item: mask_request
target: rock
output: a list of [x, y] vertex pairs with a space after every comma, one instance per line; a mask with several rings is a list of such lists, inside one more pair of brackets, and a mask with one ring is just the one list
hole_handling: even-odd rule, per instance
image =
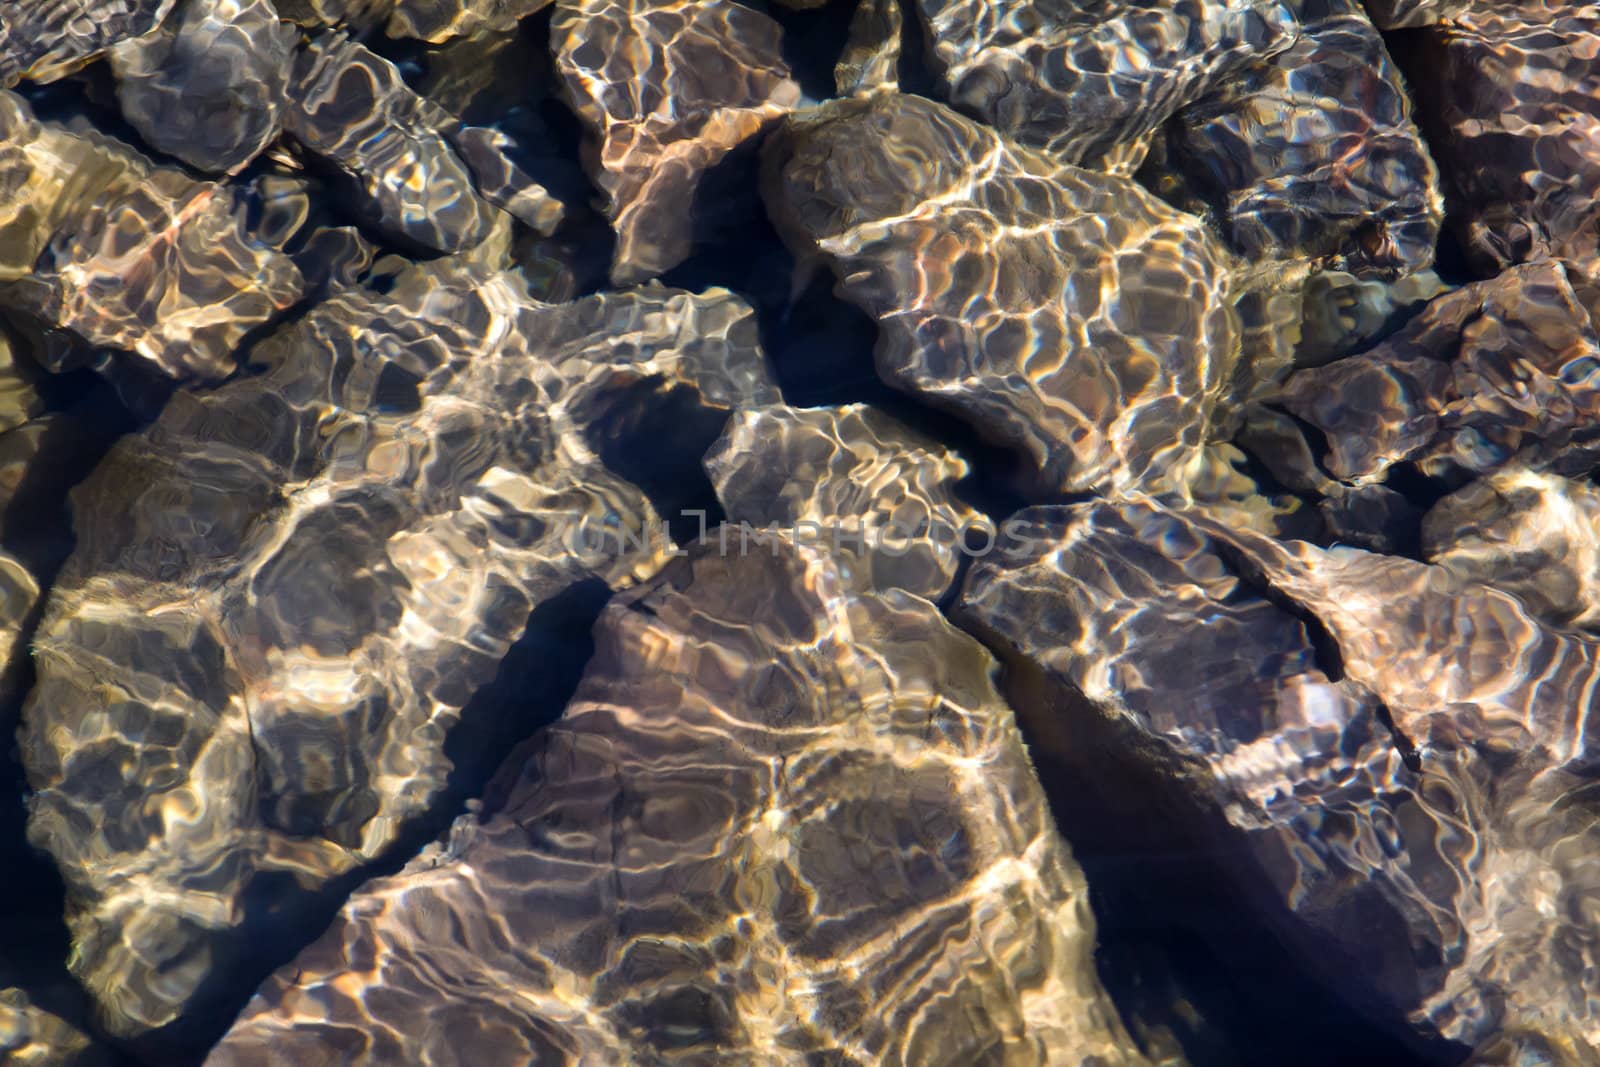
[[848, 39], [835, 69], [835, 82], [838, 95], [845, 96], [870, 93], [882, 90], [895, 91], [898, 87], [898, 66], [900, 61], [903, 18], [899, 0], [858, 0], [850, 25]]
[[1432, 24], [1446, 18], [1453, 18], [1473, 8], [1474, 0], [1364, 0], [1366, 9], [1375, 24], [1381, 29], [1388, 30], [1414, 27]]
[[0, 211], [0, 302], [47, 326], [68, 329], [87, 344], [129, 350], [171, 376], [223, 377], [234, 368], [234, 348], [245, 334], [276, 316], [302, 296], [303, 279], [291, 261], [245, 233], [224, 187], [192, 180], [176, 169], [154, 167], [142, 157], [98, 135], [80, 136], [36, 121], [20, 96], [0, 93], [0, 187], [6, 191]]
[[1588, 280], [1559, 263], [1546, 261], [1510, 269], [1494, 280], [1475, 283], [1433, 299], [1405, 328], [1365, 354], [1297, 372], [1288, 378], [1277, 403], [1327, 436], [1328, 452], [1322, 463], [1333, 477], [1355, 485], [1381, 481], [1391, 466], [1407, 462], [1425, 474], [1465, 479], [1494, 470], [1516, 456], [1535, 467], [1588, 440], [1600, 405], [1600, 350], [1589, 311], [1596, 295]]
[[234, 172], [250, 162], [278, 135], [296, 34], [280, 22], [270, 0], [184, 0], [173, 19], [154, 34], [114, 46], [108, 58], [117, 77], [117, 94], [124, 115], [151, 146], [205, 172]]
[[709, 545], [676, 562], [648, 587], [615, 599], [596, 626], [597, 653], [563, 718], [505, 766], [503, 802], [457, 821], [447, 841], [352, 897], [325, 936], [267, 983], [207, 1061], [215, 1067], [303, 1063], [332, 1049], [384, 1062], [456, 1058], [482, 1064], [608, 1062], [966, 1064], [1143, 1063], [1097, 980], [1085, 883], [1053, 826], [1009, 711], [994, 689], [991, 657], [914, 595], [853, 590], [824, 550], [781, 542], [775, 553], [721, 554]]
[[1428, 561], [1466, 580], [1513, 593], [1532, 616], [1553, 626], [1594, 628], [1600, 624], [1600, 492], [1592, 483], [1511, 466], [1491, 473], [1437, 502], [1422, 522], [1422, 544]]
[[[518, 277], [443, 260], [400, 275], [387, 293], [347, 289], [254, 348], [254, 373], [205, 394], [177, 393], [151, 429], [122, 441], [75, 495], [79, 543], [55, 587], [36, 642], [38, 679], [24, 712], [23, 762], [34, 790], [29, 837], [55, 859], [68, 886], [75, 972], [97, 998], [107, 1029], [126, 1037], [184, 1019], [205, 981], [250, 972], [251, 933], [307, 907], [312, 891], [381, 854], [443, 795], [454, 765], [473, 760], [496, 725], [461, 716], [537, 608], [583, 581], [625, 585], [654, 571], [668, 549], [644, 494], [600, 464], [588, 427], [611, 425], [619, 404], [648, 405], [652, 394], [686, 390], [707, 408], [776, 403], [749, 308], [725, 291], [611, 293], [560, 306], [532, 302]], [[705, 442], [683, 460], [691, 472]]]
[[0, 0], [0, 88], [10, 88], [24, 78], [39, 82], [54, 81], [76, 70], [116, 43], [145, 35], [159, 26], [173, 7], [174, 0]]
[[289, 256], [301, 271], [308, 297], [315, 299], [358, 283], [379, 256], [380, 249], [354, 226], [339, 225], [337, 217], [327, 209], [332, 192], [325, 183], [300, 176], [266, 172], [235, 188], [237, 214], [244, 228], [260, 241]]
[[492, 202], [548, 234], [561, 219], [561, 206], [500, 152], [493, 133], [468, 127], [408, 89], [395, 65], [351, 40], [334, 37], [311, 41], [297, 57], [291, 92], [295, 98], [286, 116], [286, 127], [307, 150], [333, 162], [354, 181], [369, 221], [392, 239], [442, 252], [460, 252], [487, 240], [495, 224]]
[[1430, 267], [1444, 210], [1437, 171], [1411, 115], [1411, 103], [1381, 38], [1354, 0], [1305, 0], [1297, 6], [1302, 34], [1290, 48], [1232, 78], [1214, 94], [1180, 113], [1170, 128], [1174, 147], [1171, 157], [1217, 207], [1220, 224], [1232, 248], [1250, 259], [1309, 259], [1324, 267], [1390, 279]]
[[1600, 667], [1600, 640], [1552, 629], [1531, 618], [1516, 598], [1436, 565], [1349, 549], [1323, 550], [1298, 542], [1280, 542], [1196, 518], [1207, 535], [1232, 544], [1275, 595], [1319, 621], [1336, 650], [1346, 681], [1375, 695], [1423, 771], [1413, 815], [1396, 822], [1400, 837], [1386, 847], [1390, 854], [1442, 849], [1426, 882], [1452, 937], [1444, 946], [1442, 986], [1425, 988], [1412, 1016], [1454, 1040], [1478, 1045], [1499, 1031], [1538, 1034], [1558, 1045], [1600, 1048], [1600, 1020], [1590, 1005], [1596, 928], [1586, 904], [1600, 888], [1590, 856], [1600, 840], [1588, 795], [1597, 761], [1589, 724]]
[[1068, 162], [1096, 166], [1101, 158], [1155, 130], [1182, 107], [1197, 100], [1249, 66], [1291, 45], [1299, 28], [1286, 5], [1268, 0], [1073, 0], [997, 5], [981, 0], [916, 0], [949, 101], [1025, 145], [1045, 149]]
[[745, 551], [759, 532], [765, 540], [778, 530], [809, 539], [832, 553], [842, 576], [864, 588], [882, 590], [897, 588], [937, 601], [953, 584], [968, 535], [994, 543], [993, 524], [954, 495], [955, 484], [970, 472], [969, 465], [956, 454], [865, 404], [806, 410], [784, 406], [738, 411], [704, 460], [732, 529], [719, 535], [719, 545], [739, 543], [729, 551]]
[[87, 1035], [64, 1019], [32, 1003], [27, 994], [18, 988], [0, 989], [0, 1056], [9, 1067], [107, 1067], [112, 1061], [103, 1051], [94, 1047]]
[[1433, 149], [1455, 193], [1453, 214], [1477, 265], [1487, 277], [1514, 265], [1553, 256], [1586, 263], [1600, 255], [1595, 197], [1600, 181], [1600, 71], [1594, 58], [1600, 43], [1600, 7], [1540, 0], [1514, 0], [1508, 3], [1476, 3], [1423, 32], [1413, 79]]
[[591, 160], [594, 179], [604, 193], [617, 238], [611, 273], [612, 284], [623, 285], [648, 279], [682, 262], [691, 250], [697, 217], [715, 207], [696, 200], [707, 172], [800, 102], [800, 90], [781, 55], [781, 29], [769, 18], [730, 0], [708, 0], [688, 5], [670, 0], [558, 0], [551, 26], [552, 49], [567, 98], [598, 146]]
[[1239, 326], [1228, 295], [1230, 259], [1196, 219], [1170, 208], [1131, 181], [1072, 167], [1006, 141], [993, 131], [919, 96], [882, 95], [831, 102], [789, 120], [769, 144], [765, 194], [774, 219], [797, 256], [825, 258], [839, 279], [837, 293], [878, 320], [877, 367], [886, 382], [959, 415], [995, 441], [1018, 448], [1038, 473], [1039, 491], [1083, 490], [1112, 491], [1182, 479], [1195, 462], [1236, 366]]
[[396, 0], [386, 28], [388, 36], [418, 38], [435, 43], [486, 33], [507, 33], [514, 30], [518, 21], [548, 7], [552, 0]]
[[[1582, 712], [1600, 663], [1595, 642], [1540, 628], [1505, 594], [1461, 582], [1444, 570], [1404, 558], [1276, 540], [1226, 522], [1138, 503], [1025, 510], [1003, 527], [1012, 534], [1004, 553], [973, 565], [957, 611], [1007, 661], [1029, 699], [1018, 707], [1037, 742], [1098, 782], [1099, 796], [1139, 783], [1141, 801], [1177, 825], [1134, 830], [1203, 850], [1253, 913], [1271, 922], [1302, 964], [1389, 1026], [1410, 1023], [1418, 1040], [1476, 1044], [1505, 1027], [1594, 1041], [1584, 982], [1593, 934], [1581, 904], [1598, 884], [1581, 854], [1595, 842], [1594, 821], [1577, 792], [1592, 763]], [[1524, 906], [1532, 894], [1552, 902], [1543, 910]]]
[[1451, 289], [1431, 269], [1393, 281], [1362, 279], [1340, 271], [1321, 271], [1309, 277], [1304, 293], [1300, 341], [1294, 350], [1293, 362], [1298, 367], [1320, 366], [1365, 350], [1394, 333], [1433, 299]]
[[1188, 486], [1191, 506], [1224, 522], [1238, 524], [1272, 536], [1316, 539], [1324, 533], [1324, 523], [1306, 501], [1292, 494], [1263, 489], [1249, 469], [1249, 457], [1236, 445], [1224, 442], [1210, 444], [1204, 451], [1200, 470]]

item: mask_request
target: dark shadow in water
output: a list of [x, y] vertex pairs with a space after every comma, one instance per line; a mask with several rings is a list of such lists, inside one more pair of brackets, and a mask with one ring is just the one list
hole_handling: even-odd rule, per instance
[[494, 681], [476, 691], [443, 749], [454, 765], [445, 792], [429, 813], [415, 820], [378, 861], [349, 873], [308, 899], [285, 873], [260, 874], [248, 889], [244, 932], [219, 949], [209, 980], [193, 997], [190, 1022], [157, 1030], [129, 1046], [130, 1055], [150, 1067], [188, 1067], [199, 1064], [232, 1023], [261, 983], [274, 971], [287, 964], [326, 929], [347, 898], [364, 882], [396, 873], [424, 847], [441, 837], [455, 818], [467, 810], [467, 799], [485, 793], [485, 786], [500, 764], [516, 760], [520, 745], [559, 717], [572, 695], [593, 652], [592, 626], [611, 595], [604, 581], [593, 579], [579, 583], [541, 605], [530, 614], [526, 633], [503, 658]]
[[703, 511], [706, 528], [714, 528], [726, 517], [700, 460], [725, 427], [728, 411], [702, 404], [699, 392], [686, 385], [667, 387], [664, 380], [655, 378], [641, 381], [607, 398], [586, 426], [587, 441], [608, 469], [637, 486], [646, 495], [678, 544], [687, 545], [699, 536], [701, 519], [688, 512]]
[[754, 0], [746, 5], [762, 11], [782, 27], [782, 55], [807, 98], [819, 101], [835, 96], [834, 69], [847, 41], [849, 27], [856, 5], [856, 0], [832, 0], [820, 7], [807, 10], [794, 10], [777, 2], [769, 3]]

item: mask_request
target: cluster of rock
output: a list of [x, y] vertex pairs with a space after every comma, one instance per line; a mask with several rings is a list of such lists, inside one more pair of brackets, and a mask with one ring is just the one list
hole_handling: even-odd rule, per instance
[[[1138, 852], [1186, 842], [1212, 881], [1286, 945], [1298, 974], [1424, 1060], [1588, 1063], [1600, 1058], [1590, 713], [1600, 674], [1600, 275], [1593, 134], [1600, 20], [1592, 5], [1533, 0], [1068, 0], [858, 0], [820, 75], [797, 41], [822, 15], [699, 0], [4, 0], [0, 8], [0, 682], [21, 704], [29, 839], [62, 874], [73, 974], [95, 1006], [92, 1023], [0, 988], [0, 1055], [20, 1063], [93, 1062], [98, 1034], [157, 1062], [602, 1063], [1123, 1064], [1206, 1060], [1101, 982], [1091, 888], [1066, 829], [1102, 818]], [[793, 306], [815, 267], [875, 330], [877, 391], [796, 407], [769, 352], [789, 322], [750, 278], [701, 254], [712, 240], [795, 262]], [[523, 65], [576, 121], [604, 235], [601, 292], [578, 276], [588, 208], [545, 183], [536, 146], [487, 121]], [[91, 367], [122, 392], [159, 378], [166, 402], [130, 434], [74, 427], [52, 387]], [[71, 483], [74, 545], [40, 546]], [[689, 500], [725, 525], [688, 538], [672, 509]], [[1056, 791], [1034, 764], [1068, 769], [1075, 787]], [[596, 618], [567, 608], [590, 591], [607, 602]], [[1135, 787], [1161, 821], [1123, 811]], [[538, 683], [584, 667], [575, 692]]]

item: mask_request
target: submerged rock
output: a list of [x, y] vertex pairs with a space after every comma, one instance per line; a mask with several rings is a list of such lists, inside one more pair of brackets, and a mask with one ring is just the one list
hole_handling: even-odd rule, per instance
[[149, 145], [206, 172], [232, 172], [255, 158], [278, 133], [287, 90], [291, 56], [297, 35], [282, 23], [269, 0], [183, 0], [176, 14], [159, 32], [113, 47], [109, 59], [117, 78], [117, 95], [124, 115]]
[[349, 39], [325, 38], [307, 44], [296, 60], [287, 128], [306, 149], [333, 162], [353, 180], [369, 220], [389, 237], [436, 251], [459, 252], [486, 241], [495, 223], [494, 212], [485, 196], [550, 232], [561, 217], [560, 205], [495, 150], [493, 138], [475, 134], [408, 88], [395, 65]]
[[41, 82], [54, 81], [74, 71], [114, 44], [147, 34], [160, 25], [172, 8], [175, 0], [0, 0], [0, 88], [10, 88], [23, 78]]
[[1211, 96], [1179, 114], [1172, 126], [1173, 161], [1190, 175], [1204, 198], [1215, 204], [1224, 233], [1235, 250], [1252, 259], [1310, 259], [1327, 268], [1389, 278], [1422, 270], [1431, 264], [1444, 209], [1436, 169], [1414, 121], [1404, 85], [1380, 37], [1354, 0], [1305, 0], [1296, 7], [1302, 34], [1290, 48], [1230, 79]]
[[1380, 29], [1388, 30], [1421, 26], [1435, 23], [1445, 18], [1452, 18], [1471, 9], [1476, 0], [1364, 0], [1366, 9], [1374, 22]]
[[900, 0], [858, 0], [850, 25], [848, 39], [835, 69], [835, 82], [838, 95], [847, 96], [884, 90], [893, 91], [898, 88], [898, 67], [901, 57], [903, 18]]
[[698, 1063], [980, 1064], [1143, 1063], [1096, 977], [1086, 884], [1054, 827], [1009, 711], [994, 689], [992, 659], [923, 600], [899, 591], [864, 594], [847, 583], [825, 550], [786, 543], [747, 555], [699, 550], [607, 608], [596, 628], [597, 653], [563, 718], [505, 766], [503, 802], [458, 820], [446, 842], [353, 896], [325, 936], [267, 983], [207, 1062], [216, 1066], [303, 1063], [334, 1050], [377, 1061], [469, 1060], [475, 1064]]
[[506, 33], [514, 30], [519, 20], [542, 10], [553, 0], [395, 0], [386, 28], [388, 36], [418, 38], [435, 43], [484, 33]]
[[1165, 120], [1245, 68], [1291, 45], [1298, 29], [1287, 5], [1273, 0], [1079, 0], [998, 5], [987, 0], [916, 0], [949, 101], [1022, 143], [1047, 150], [1067, 161], [1091, 166], [1156, 129]]
[[1442, 985], [1423, 985], [1411, 1021], [1474, 1045], [1502, 1031], [1540, 1035], [1560, 1046], [1584, 1048], [1587, 1060], [1600, 1054], [1600, 1017], [1593, 1011], [1595, 962], [1600, 946], [1593, 903], [1600, 891], [1592, 857], [1600, 842], [1600, 823], [1591, 793], [1598, 743], [1589, 726], [1600, 672], [1600, 640], [1551, 628], [1533, 619], [1516, 598], [1440, 566], [1350, 549], [1323, 550], [1298, 542], [1281, 542], [1201, 521], [1207, 533], [1236, 547], [1270, 590], [1318, 620], [1336, 649], [1346, 680], [1380, 700], [1403, 746], [1414, 746], [1422, 772], [1412, 817], [1398, 819], [1386, 851], [1403, 855], [1439, 850], [1431, 871], [1417, 882], [1438, 904], [1435, 915], [1452, 938], [1443, 945]]
[[26, 993], [18, 989], [0, 989], [0, 1056], [9, 1067], [109, 1067], [112, 1058], [93, 1046], [87, 1035], [64, 1019], [32, 1003]]
[[233, 370], [235, 347], [248, 331], [272, 319], [301, 296], [304, 281], [292, 262], [245, 232], [224, 187], [192, 180], [176, 169], [155, 167], [130, 150], [98, 135], [80, 136], [35, 120], [21, 97], [0, 92], [0, 229], [0, 302], [45, 325], [67, 329], [89, 345], [131, 350], [170, 376], [223, 377]]
[[24, 711], [23, 762], [34, 790], [29, 837], [54, 857], [68, 886], [75, 971], [97, 998], [108, 1029], [129, 1036], [182, 1019], [207, 978], [235, 972], [251, 925], [292, 914], [332, 878], [378, 856], [443, 794], [453, 767], [494, 724], [457, 720], [538, 608], [585, 579], [621, 586], [654, 571], [667, 548], [645, 496], [602, 465], [585, 435], [622, 400], [637, 406], [663, 390], [686, 390], [710, 409], [779, 400], [767, 376], [749, 308], [725, 291], [612, 293], [558, 306], [532, 302], [518, 278], [444, 262], [399, 275], [386, 295], [358, 289], [337, 294], [254, 349], [257, 373], [205, 394], [177, 394], [152, 429], [123, 441], [75, 495], [79, 545], [56, 584], [37, 641], [38, 682]]
[[765, 540], [771, 530], [794, 532], [833, 552], [845, 577], [861, 587], [880, 590], [899, 588], [935, 601], [952, 585], [968, 533], [994, 541], [993, 524], [954, 496], [955, 484], [971, 471], [958, 455], [865, 404], [828, 409], [760, 408], [736, 413], [704, 461], [727, 517], [736, 528], [719, 536], [719, 545], [737, 544], [744, 552], [758, 530]]
[[597, 144], [590, 160], [594, 179], [604, 194], [617, 239], [611, 270], [612, 283], [622, 285], [646, 280], [684, 261], [693, 243], [697, 217], [715, 212], [717, 206], [698, 196], [707, 172], [800, 102], [800, 90], [781, 54], [781, 30], [774, 20], [730, 0], [558, 0], [551, 28], [552, 47], [567, 98]]
[[1551, 256], [1587, 263], [1600, 255], [1597, 197], [1600, 184], [1600, 7], [1543, 0], [1473, 4], [1423, 32], [1414, 79], [1434, 150], [1455, 192], [1457, 224], [1464, 232], [1468, 249], [1486, 274]]
[[1422, 544], [1427, 560], [1465, 579], [1513, 593], [1531, 615], [1553, 626], [1600, 627], [1600, 490], [1591, 483], [1511, 466], [1489, 474], [1439, 501], [1422, 520]]
[[1320, 366], [1365, 350], [1396, 332], [1430, 301], [1451, 289], [1431, 269], [1393, 281], [1357, 278], [1345, 272], [1322, 271], [1310, 276], [1304, 289], [1300, 327], [1301, 337], [1295, 348], [1293, 362], [1298, 367]]
[[832, 102], [790, 119], [770, 143], [765, 192], [771, 214], [798, 255], [825, 258], [839, 279], [837, 293], [878, 320], [877, 367], [886, 382], [961, 415], [987, 436], [1021, 450], [1037, 472], [1042, 491], [1122, 489], [1183, 479], [1193, 465], [1235, 371], [1240, 335], [1229, 292], [1229, 258], [1196, 218], [1174, 210], [1129, 180], [1078, 169], [1022, 147], [932, 101], [912, 96], [880, 95]]
[[[1600, 885], [1579, 854], [1600, 841], [1581, 783], [1594, 761], [1583, 719], [1600, 661], [1595, 642], [1539, 627], [1510, 598], [1414, 560], [1277, 540], [1224, 523], [1139, 503], [1025, 510], [1008, 526], [1013, 538], [1000, 556], [974, 564], [958, 610], [1028, 683], [1020, 709], [1043, 746], [1111, 791], [1137, 780], [1178, 828], [1139, 828], [1205, 850], [1255, 913], [1274, 924], [1301, 962], [1379, 1021], [1414, 1026], [1419, 1039], [1477, 1044], [1507, 1026], [1593, 1044], [1596, 1034], [1585, 987], [1595, 935], [1586, 903]], [[1530, 895], [1552, 900], [1550, 909], [1527, 908]]]
[[1436, 298], [1404, 328], [1365, 354], [1298, 371], [1287, 379], [1277, 403], [1326, 435], [1328, 451], [1322, 463], [1333, 477], [1358, 485], [1381, 481], [1389, 467], [1409, 462], [1425, 474], [1465, 478], [1492, 471], [1516, 457], [1537, 466], [1590, 439], [1600, 410], [1600, 346], [1589, 310], [1596, 293], [1587, 279], [1560, 263], [1546, 261], [1510, 269], [1494, 280], [1472, 284]]

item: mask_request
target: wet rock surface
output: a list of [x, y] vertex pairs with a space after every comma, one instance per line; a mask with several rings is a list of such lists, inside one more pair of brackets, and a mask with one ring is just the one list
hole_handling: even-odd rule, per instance
[[880, 337], [875, 359], [885, 381], [965, 417], [994, 439], [1022, 451], [1047, 490], [1115, 489], [1159, 482], [1195, 458], [1238, 355], [1238, 321], [1227, 296], [1229, 257], [1196, 219], [1170, 208], [1130, 181], [1079, 169], [1020, 146], [936, 103], [912, 96], [878, 95], [830, 104], [790, 120], [767, 149], [767, 199], [780, 228], [799, 253], [824, 258], [839, 278], [839, 294], [878, 320]]
[[[1515, 598], [1462, 579], [1451, 569], [1345, 548], [1331, 551], [1141, 504], [1091, 504], [1022, 512], [1011, 551], [975, 566], [963, 591], [960, 612], [1009, 658], [1041, 678], [1020, 710], [1049, 745], [1115, 750], [1123, 766], [1089, 772], [1158, 780], [1178, 818], [1239, 842], [1228, 854], [1223, 876], [1282, 926], [1282, 935], [1333, 986], [1426, 1038], [1477, 1044], [1508, 1025], [1584, 1046], [1595, 1039], [1583, 989], [1584, 953], [1550, 955], [1551, 943], [1587, 944], [1585, 923], [1521, 921], [1512, 900], [1538, 885], [1558, 899], [1577, 902], [1594, 890], [1586, 865], [1570, 859], [1592, 832], [1592, 819], [1573, 811], [1539, 819], [1525, 805], [1573, 789], [1592, 760], [1586, 711], [1596, 667], [1594, 642], [1547, 628], [1526, 616]], [[1362, 926], [1388, 934], [1352, 939], [1349, 932]], [[1504, 990], [1511, 973], [1521, 994]]]
[[[730, 0], [690, 3], [679, 0], [557, 0], [551, 31], [558, 73], [569, 101], [595, 140], [594, 179], [604, 193], [617, 238], [610, 278], [614, 284], [639, 283], [676, 265], [689, 255], [694, 236], [693, 206], [706, 172], [800, 102], [800, 90], [780, 52], [780, 26], [764, 15]], [[706, 204], [702, 212], [715, 214], [715, 204]]]
[[115, 44], [144, 35], [157, 28], [173, 6], [175, 0], [8, 0], [0, 6], [0, 87], [10, 88], [24, 77], [36, 82], [52, 81], [72, 71]]
[[281, 22], [268, 0], [184, 0], [172, 20], [150, 36], [121, 43], [109, 53], [122, 112], [151, 146], [206, 172], [232, 171], [251, 161], [277, 135], [287, 92], [291, 52], [296, 34]]
[[992, 522], [956, 497], [955, 484], [970, 472], [967, 463], [950, 451], [863, 404], [831, 409], [764, 408], [738, 412], [706, 456], [706, 466], [733, 531], [717, 533], [719, 548], [732, 542], [745, 552], [757, 536], [802, 530], [837, 557], [842, 574], [866, 588], [901, 589], [936, 601], [951, 587], [970, 534], [993, 540]]
[[564, 716], [507, 769], [504, 800], [491, 812], [462, 817], [443, 844], [353, 898], [321, 941], [269, 982], [207, 1062], [215, 1064], [297, 1064], [328, 1049], [385, 1062], [416, 1055], [467, 1057], [484, 1064], [541, 1062], [1140, 1063], [1091, 965], [1093, 934], [1082, 878], [1055, 830], [1013, 722], [992, 684], [990, 656], [917, 596], [855, 593], [824, 550], [787, 544], [743, 557], [707, 551], [675, 563], [655, 582], [612, 603], [597, 623], [597, 653]]
[[[493, 138], [468, 130], [409, 89], [393, 64], [351, 40], [332, 37], [310, 42], [295, 59], [293, 92], [297, 102], [288, 109], [285, 126], [308, 151], [326, 158], [351, 177], [367, 216], [384, 234], [396, 240], [440, 252], [463, 252], [488, 239], [495, 223], [491, 198], [547, 233], [560, 218], [560, 207], [530, 180], [510, 181], [519, 176], [498, 153]], [[479, 171], [483, 172], [483, 185], [474, 184]], [[520, 194], [528, 204], [510, 199]]]
[[1363, 276], [1397, 277], [1430, 267], [1444, 210], [1434, 164], [1414, 122], [1404, 84], [1380, 37], [1354, 0], [1308, 0], [1298, 5], [1299, 36], [1291, 47], [1231, 79], [1226, 87], [1181, 113], [1172, 130], [1173, 162], [1192, 176], [1202, 198], [1214, 204], [1233, 249], [1253, 259], [1313, 258], [1325, 266]]
[[1407, 463], [1432, 476], [1464, 478], [1494, 470], [1516, 457], [1534, 465], [1556, 463], [1567, 450], [1581, 448], [1590, 438], [1600, 391], [1600, 355], [1591, 311], [1596, 294], [1587, 277], [1558, 262], [1544, 261], [1511, 269], [1491, 281], [1475, 283], [1434, 299], [1403, 329], [1366, 353], [1292, 374], [1285, 383], [1278, 403], [1326, 436], [1325, 469], [1337, 479], [1357, 484], [1374, 482], [1396, 464]]
[[704, 0], [0, 0], [0, 727], [0, 975], [0, 1063], [500, 1063], [1157, 1064], [1238, 1067], [1597, 1062], [1592, 702], [1600, 667], [1593, 151], [1594, 5], [1537, 0], [1028, 0]]
[[1436, 152], [1459, 204], [1455, 221], [1483, 274], [1548, 256], [1590, 261], [1597, 255], [1594, 196], [1600, 187], [1600, 165], [1594, 132], [1599, 121], [1595, 43], [1600, 37], [1600, 11], [1592, 5], [1528, 0], [1509, 4], [1473, 4], [1451, 10], [1443, 21], [1426, 29], [1416, 60], [1418, 91]]
[[1288, 5], [1260, 0], [1072, 0], [1013, 9], [976, 0], [916, 0], [950, 102], [1026, 144], [1050, 150], [1071, 162], [1091, 165], [1149, 133], [1185, 105], [1194, 102], [1249, 65], [1289, 46], [1299, 31]]
[[603, 467], [580, 428], [605, 423], [623, 393], [692, 390], [711, 407], [774, 401], [748, 308], [726, 291], [612, 293], [561, 306], [532, 302], [516, 276], [449, 267], [404, 274], [386, 296], [360, 290], [334, 297], [254, 350], [255, 377], [172, 401], [149, 432], [123, 441], [76, 495], [78, 546], [35, 641], [39, 678], [26, 710], [22, 757], [34, 789], [30, 835], [55, 858], [67, 881], [84, 982], [99, 995], [108, 1028], [132, 1034], [179, 1019], [204, 980], [237, 950], [229, 935], [260, 920], [247, 901], [275, 871], [292, 879], [280, 908], [379, 854], [442, 796], [453, 764], [443, 748], [473, 690], [487, 683], [536, 608], [585, 578], [622, 586], [654, 570], [666, 549], [644, 494]]
[[0, 95], [0, 180], [10, 193], [0, 218], [5, 260], [0, 266], [0, 301], [46, 326], [68, 329], [88, 344], [128, 350], [172, 376], [224, 377], [233, 367], [233, 349], [247, 332], [277, 316], [301, 295], [303, 280], [291, 261], [256, 240], [235, 219], [228, 189], [193, 180], [176, 169], [153, 166], [138, 154], [96, 134], [79, 135], [36, 120], [20, 96]]

